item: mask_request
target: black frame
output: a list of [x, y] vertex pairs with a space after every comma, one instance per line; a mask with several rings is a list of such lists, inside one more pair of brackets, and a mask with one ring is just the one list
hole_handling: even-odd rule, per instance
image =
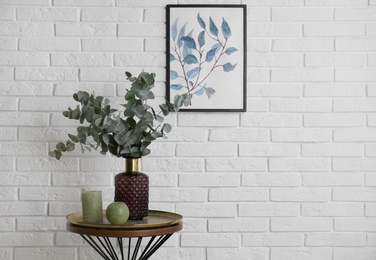
[[[170, 51], [171, 23], [170, 19], [171, 13], [171, 9], [176, 8], [238, 8], [242, 9], [243, 31], [243, 37], [242, 41], [243, 47], [243, 77], [242, 104], [238, 107], [240, 108], [230, 109], [225, 108], [221, 109], [215, 108], [193, 109], [195, 108], [189, 109], [183, 107], [178, 111], [187, 112], [246, 112], [247, 108], [247, 20], [246, 15], [247, 11], [246, 5], [234, 5], [212, 4], [204, 4], [200, 5], [167, 5], [166, 8], [166, 98], [168, 101], [173, 102], [171, 99], [170, 86], [171, 81], [170, 78]], [[196, 20], [196, 17], [191, 18]]]

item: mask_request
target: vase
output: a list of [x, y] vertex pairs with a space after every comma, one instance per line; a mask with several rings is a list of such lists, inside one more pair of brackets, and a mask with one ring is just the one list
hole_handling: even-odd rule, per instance
[[143, 173], [138, 171], [139, 158], [126, 158], [125, 165], [125, 172], [118, 173], [115, 177], [115, 201], [120, 201], [125, 203], [128, 207], [130, 212], [129, 219], [132, 220], [141, 220], [148, 215], [149, 189], [149, 179], [147, 175]]

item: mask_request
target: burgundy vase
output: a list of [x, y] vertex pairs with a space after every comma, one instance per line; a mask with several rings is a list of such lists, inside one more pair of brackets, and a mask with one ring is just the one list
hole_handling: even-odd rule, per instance
[[141, 220], [148, 215], [149, 189], [149, 179], [147, 175], [143, 173], [138, 171], [138, 166], [139, 158], [126, 158], [126, 168], [125, 172], [118, 173], [115, 177], [115, 201], [122, 201], [128, 206], [130, 213], [129, 220]]

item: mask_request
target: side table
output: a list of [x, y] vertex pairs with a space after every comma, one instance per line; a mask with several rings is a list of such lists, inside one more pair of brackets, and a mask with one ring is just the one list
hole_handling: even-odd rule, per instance
[[[68, 231], [79, 234], [103, 259], [110, 260], [144, 260], [148, 259], [176, 232], [182, 230], [182, 216], [178, 214], [164, 211], [149, 210], [149, 215], [142, 220], [138, 221], [134, 220], [129, 220], [123, 225], [113, 225], [109, 223], [105, 217], [105, 211], [103, 212], [104, 218], [102, 223], [84, 223], [82, 220], [82, 212], [74, 213], [67, 215], [67, 223], [66, 227]], [[146, 246], [140, 246], [143, 240], [147, 241]], [[137, 241], [132, 247], [132, 239]]]

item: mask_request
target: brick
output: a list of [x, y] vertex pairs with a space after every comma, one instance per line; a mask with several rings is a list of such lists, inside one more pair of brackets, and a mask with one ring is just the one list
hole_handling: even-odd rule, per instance
[[309, 127], [357, 127], [364, 126], [366, 121], [364, 115], [343, 113], [343, 114], [338, 113], [335, 113], [331, 114], [308, 114], [304, 115], [304, 126]]
[[327, 142], [331, 141], [332, 135], [332, 134], [331, 130], [327, 129], [273, 129], [271, 134], [272, 140], [272, 141], [277, 142]]
[[367, 24], [366, 27], [366, 35], [368, 35], [375, 36], [376, 34], [376, 24]]
[[302, 26], [298, 24], [290, 23], [252, 23], [247, 26], [247, 37], [253, 37], [251, 38], [258, 37], [300, 37], [302, 34]]
[[51, 216], [66, 216], [67, 214], [67, 212], [78, 212], [82, 211], [82, 205], [81, 201], [79, 202], [68, 202], [70, 203], [62, 202], [56, 202], [52, 201], [48, 203], [48, 215]]
[[334, 132], [334, 141], [353, 142], [362, 142], [360, 141], [367, 142], [371, 142], [376, 140], [376, 132], [372, 129], [335, 129]]
[[[17, 188], [13, 187], [2, 187], [1, 191], [0, 192], [0, 201], [14, 201], [18, 199], [18, 192]], [[4, 163], [0, 162], [2, 166], [4, 165], [2, 164]]]
[[0, 221], [0, 231], [3, 232], [15, 231], [16, 219], [12, 218], [2, 218]]
[[74, 105], [73, 100], [69, 98], [69, 99], [65, 97], [59, 98], [47, 98], [41, 97], [35, 98], [30, 97], [26, 98], [21, 98], [19, 101], [19, 110], [22, 111], [57, 111], [59, 112], [66, 109], [68, 107]]
[[14, 69], [12, 68], [4, 67], [6, 68], [0, 68], [0, 81], [8, 81], [13, 80], [14, 76], [13, 77], [14, 73]]
[[167, 142], [202, 142], [207, 140], [207, 133], [206, 129], [202, 128], [189, 128], [179, 127], [178, 129], [173, 128], [173, 130], [168, 134], [168, 138], [163, 141]]
[[[12, 22], [0, 22], [0, 29], [2, 36], [12, 36], [35, 37], [50, 37], [54, 35], [54, 31], [53, 24], [51, 23], [40, 23], [20, 22], [16, 23]], [[23, 38], [23, 39], [19, 41], [23, 43], [26, 42], [32, 42], [28, 40], [30, 39]]]
[[304, 5], [304, 1], [300, 0], [245, 0], [244, 3], [250, 6], [261, 6], [276, 7], [274, 6], [287, 7], [302, 6]]
[[47, 126], [48, 124], [48, 114], [34, 113], [27, 113], [23, 112], [18, 113], [14, 112], [2, 112], [0, 115], [0, 122], [1, 120], [3, 126], [12, 126], [16, 125], [21, 126]]
[[3, 111], [15, 111], [17, 108], [17, 99], [15, 98], [8, 98], [10, 97], [4, 98], [0, 97], [0, 110]]
[[362, 68], [364, 69], [336, 69], [335, 74], [335, 81], [358, 82], [376, 81], [376, 69], [366, 69]]
[[76, 252], [74, 248], [16, 248], [15, 251], [15, 260], [19, 260], [27, 258], [34, 259], [43, 260], [47, 260], [52, 258], [56, 260], [73, 259], [75, 258]]
[[82, 67], [84, 68], [80, 68], [80, 81], [96, 81], [111, 82], [126, 81], [126, 79], [123, 68], [119, 68], [91, 67]]
[[241, 114], [241, 126], [245, 126], [245, 127], [249, 126], [256, 127], [297, 127], [302, 126], [302, 116], [297, 114], [270, 113], [264, 114], [249, 113], [245, 114]]
[[279, 231], [288, 232], [325, 232], [332, 231], [332, 218], [276, 218], [271, 220], [271, 231], [281, 232]]
[[87, 22], [87, 21], [116, 22], [138, 23], [142, 21], [142, 9], [129, 8], [127, 9], [118, 8], [116, 9], [83, 9], [81, 15], [81, 17], [82, 21]]
[[143, 158], [144, 163], [141, 165], [143, 166], [142, 170], [146, 172], [193, 172], [197, 171], [201, 172], [204, 166], [204, 162], [200, 159], [192, 158], [193, 159], [161, 158], [153, 158]]
[[285, 99], [280, 99], [270, 100], [269, 103], [270, 105], [269, 110], [272, 112], [324, 112], [328, 112], [332, 111], [332, 104], [331, 100], [304, 99], [284, 98]]
[[242, 186], [261, 187], [279, 187], [283, 186], [292, 187], [300, 186], [301, 181], [299, 175], [287, 173], [288, 174], [277, 173], [279, 174], [267, 173], [257, 173], [253, 174], [249, 173], [245, 173], [242, 177]]
[[371, 202], [375, 200], [376, 196], [376, 192], [374, 188], [367, 188], [361, 187], [357, 188], [355, 187], [353, 188], [335, 188], [333, 191], [333, 201], [347, 201], [345, 202], [354, 201], [352, 202], [364, 201]]
[[266, 7], [254, 7], [250, 8], [247, 8], [247, 21], [256, 22], [265, 22], [270, 21], [270, 9]]
[[334, 225], [335, 231], [358, 232], [375, 232], [376, 230], [376, 219], [372, 218], [339, 218], [335, 220]]
[[350, 143], [352, 144], [344, 143], [331, 143], [329, 144], [302, 144], [302, 156], [315, 157], [332, 157], [330, 156], [340, 157], [345, 156], [343, 157], [352, 156], [363, 156], [364, 154], [364, 148], [362, 144]]
[[162, 36], [166, 35], [166, 28], [165, 24], [161, 23], [161, 24], [156, 23], [144, 24], [133, 24], [129, 23], [127, 24], [119, 24], [118, 27], [118, 36], [124, 36], [128, 37], [133, 36], [148, 36], [146, 37], [152, 36], [150, 37], [157, 36]]
[[3, 202], [2, 204], [3, 210], [0, 214], [2, 216], [23, 216], [27, 215], [29, 216], [46, 215], [47, 211], [47, 204], [43, 202], [31, 202], [33, 203], [27, 202]]
[[37, 6], [41, 5], [43, 5], [41, 6], [50, 4], [48, 0], [4, 0], [0, 3], [3, 5], [20, 5], [24, 6], [31, 5], [37, 5]]
[[18, 142], [14, 143], [1, 143], [0, 146], [0, 155], [18, 156], [19, 155], [35, 155], [45, 155], [46, 153], [46, 144], [42, 143], [38, 144], [32, 143], [23, 143]]
[[0, 158], [0, 163], [1, 167], [0, 170], [3, 171], [10, 171], [14, 170], [13, 163], [14, 165], [14, 159], [10, 157], [4, 157]]
[[52, 90], [52, 84], [48, 83], [34, 82], [11, 82], [1, 83], [0, 81], [0, 95], [5, 96], [48, 96], [52, 95], [53, 88]]
[[212, 159], [208, 158], [207, 160], [206, 158], [206, 171], [211, 172], [236, 172], [249, 171], [253, 172], [262, 171], [266, 171], [267, 166], [267, 162], [266, 159], [260, 158], [241, 158], [219, 159]]
[[297, 201], [304, 202], [325, 202], [331, 200], [331, 190], [328, 188], [272, 188], [270, 196], [271, 201], [278, 201], [299, 202]]
[[337, 159], [333, 159], [333, 170], [336, 171], [363, 171], [367, 172], [374, 171], [376, 164], [375, 160], [371, 158], [349, 158], [345, 159], [339, 158], [335, 158]]
[[269, 220], [266, 218], [243, 218], [241, 219], [209, 219], [208, 224], [208, 230], [210, 233], [221, 232], [234, 232], [238, 233], [249, 232], [265, 232], [269, 230]]
[[314, 173], [316, 174], [306, 174], [302, 176], [302, 180], [303, 186], [311, 187], [315, 187], [319, 186], [320, 187], [351, 186], [362, 186], [364, 183], [364, 177], [360, 174], [320, 174]]
[[240, 175], [231, 174], [231, 175], [224, 174], [206, 173], [204, 174], [183, 174], [179, 175], [179, 187], [235, 187], [240, 186]]
[[142, 39], [134, 38], [118, 38], [114, 39], [110, 38], [95, 38], [91, 39], [82, 39], [82, 50], [86, 52], [94, 52], [98, 51], [105, 52], [109, 51], [118, 52], [122, 52], [127, 51], [125, 52], [142, 51], [143, 49], [143, 43]]
[[305, 4], [308, 6], [350, 6], [355, 6], [359, 5], [360, 6], [364, 5], [368, 5], [368, 1], [366, 0], [306, 0]]
[[165, 22], [166, 16], [166, 10], [163, 8], [147, 8], [149, 9], [145, 9], [144, 22]]
[[236, 156], [237, 152], [237, 144], [227, 143], [214, 144], [207, 143], [203, 144], [177, 144], [175, 154], [176, 152], [176, 156], [193, 157], [218, 157], [225, 156], [227, 157]]
[[271, 40], [269, 39], [249, 38], [251, 39], [247, 39], [247, 52], [254, 53], [265, 53], [270, 52], [271, 48]]
[[1, 8], [0, 6], [0, 11], [1, 15], [0, 20], [4, 21], [8, 21], [11, 20], [11, 21], [15, 20], [16, 16], [15, 17], [16, 11], [17, 10], [13, 7], [7, 7], [2, 6]]
[[247, 81], [250, 82], [270, 82], [270, 71], [271, 70], [262, 68], [263, 69], [253, 68], [248, 68], [247, 71]]
[[17, 50], [18, 42], [17, 44], [18, 40], [19, 39], [7, 37], [1, 37], [0, 35], [0, 50]]
[[203, 217], [207, 218], [214, 217], [235, 217], [237, 211], [236, 209], [237, 207], [235, 203], [214, 203], [210, 204], [200, 203], [177, 203], [176, 206], [176, 212], [178, 212], [185, 217]]
[[0, 239], [2, 242], [2, 246], [20, 247], [41, 246], [45, 247], [46, 246], [53, 246], [53, 241], [54, 241], [53, 237], [54, 235], [53, 233], [41, 232], [4, 232], [0, 233]]
[[243, 201], [267, 201], [268, 197], [268, 190], [265, 188], [251, 188], [253, 189], [245, 188], [240, 189], [238, 188], [235, 189], [231, 188], [218, 188], [214, 189], [210, 189], [209, 192], [209, 201], [238, 201], [236, 202]]
[[375, 96], [376, 96], [376, 85], [372, 84], [368, 84], [370, 85], [367, 85], [367, 95], [372, 97]]
[[194, 189], [184, 188], [186, 189], [180, 188], [178, 189], [174, 188], [158, 187], [154, 187], [150, 189], [149, 201], [154, 202], [205, 202], [206, 200], [207, 195], [207, 191], [203, 189]]
[[263, 54], [257, 54], [251, 53], [253, 54], [249, 54], [247, 59], [248, 61], [247, 66], [252, 67], [298, 67], [302, 66], [303, 62], [303, 55], [301, 54], [269, 54], [271, 53]]
[[0, 140], [5, 141], [17, 140], [16, 139], [16, 129], [8, 127], [0, 127]]
[[247, 91], [247, 95], [249, 96], [262, 97], [299, 97], [302, 95], [302, 91], [303, 87], [301, 84], [282, 84], [278, 83], [268, 84], [260, 84], [252, 83], [248, 86]]
[[364, 216], [364, 208], [363, 204], [355, 203], [343, 202], [345, 203], [337, 202], [328, 202], [326, 203], [306, 203], [302, 204], [302, 216], [309, 217], [340, 217], [349, 216], [360, 217]]
[[199, 114], [195, 113], [195, 114], [191, 113], [187, 114], [181, 113], [182, 114], [178, 114], [178, 126], [208, 126], [212, 127], [229, 126], [238, 126], [239, 122], [238, 115], [230, 114], [229, 113], [225, 114], [221, 113], [222, 114]]
[[47, 217], [49, 218], [43, 217], [21, 217], [17, 218], [17, 230], [22, 231], [60, 231], [65, 230], [66, 223], [66, 219], [63, 217]]
[[365, 186], [376, 186], [376, 180], [375, 176], [374, 176], [371, 174], [366, 174], [365, 177]]
[[237, 234], [228, 234], [224, 233], [210, 234], [202, 233], [204, 234], [182, 234], [181, 239], [181, 245], [184, 247], [195, 247], [199, 246], [210, 247], [236, 247], [239, 245], [240, 241], [240, 236]]
[[354, 259], [363, 260], [372, 259], [372, 257], [376, 254], [376, 250], [373, 248], [354, 248], [348, 247], [350, 248], [334, 248], [333, 251], [333, 259], [336, 260], [349, 260]]
[[53, 52], [60, 51], [78, 51], [79, 49], [79, 41], [78, 39], [70, 38], [21, 38], [20, 41], [19, 46], [20, 50], [25, 51], [55, 51]]
[[78, 170], [78, 159], [74, 158], [65, 158], [59, 161], [55, 160], [51, 158], [43, 157], [32, 157], [28, 158], [22, 158], [22, 160], [17, 160], [17, 170], [26, 171], [52, 171], [50, 170], [59, 171], [73, 171]]
[[340, 99], [334, 100], [333, 107], [334, 112], [375, 112], [376, 110], [376, 100], [372, 98], [364, 99], [359, 98], [359, 99], [353, 98], [355, 99]]
[[272, 51], [277, 52], [327, 52], [334, 51], [334, 47], [333, 42], [335, 42], [331, 39], [311, 38], [304, 38], [302, 39], [278, 39], [274, 40], [272, 48]]
[[80, 173], [74, 172], [61, 172], [57, 173], [53, 173], [52, 176], [52, 184], [55, 186], [71, 186], [75, 185], [82, 186], [101, 186], [106, 185], [108, 186], [112, 184], [112, 180], [106, 175], [101, 172], [78, 172]]
[[76, 201], [80, 200], [80, 193], [81, 193], [79, 188], [63, 188], [55, 187], [51, 188], [47, 187], [24, 187], [20, 188], [20, 198], [21, 200], [36, 201], [44, 200], [49, 201]]
[[334, 84], [329, 84], [323, 83], [325, 84], [311, 84], [305, 85], [304, 90], [304, 96], [311, 97], [342, 97], [340, 96], [349, 97], [355, 97], [364, 96], [365, 94], [365, 85], [355, 83], [355, 84], [340, 83]]
[[372, 39], [360, 38], [356, 39], [336, 39], [335, 44], [335, 50], [340, 52], [342, 51], [346, 51], [351, 52], [349, 51], [358, 52], [365, 52], [370, 51], [368, 52], [375, 51], [376, 49], [376, 40]]
[[4, 53], [0, 53], [0, 65], [9, 66], [31, 66], [46, 65], [46, 67], [49, 63], [49, 57], [47, 53], [43, 53], [23, 52], [2, 52]]
[[365, 154], [366, 152], [366, 156], [376, 156], [376, 144], [372, 143], [367, 143], [365, 147], [366, 147]]
[[95, 7], [97, 6], [110, 7], [113, 5], [113, 1], [111, 0], [54, 0], [53, 3], [54, 6], [86, 6]]
[[266, 144], [239, 144], [239, 156], [251, 156], [255, 157], [256, 156], [269, 157], [290, 156], [298, 156], [300, 153], [300, 149], [299, 145], [293, 144], [268, 144], [264, 143]]
[[326, 82], [334, 80], [334, 71], [331, 69], [322, 68], [318, 69], [271, 69], [271, 81], [274, 82]]
[[116, 0], [116, 6], [123, 6], [130, 7], [128, 6], [135, 7], [145, 7], [158, 6], [158, 7], [162, 5], [163, 6], [167, 4], [170, 4], [177, 3], [173, 0], [155, 0], [151, 2], [148, 0], [140, 0], [136, 3], [137, 2], [130, 1]]
[[43, 81], [77, 81], [78, 77], [78, 69], [74, 68], [53, 68], [47, 67], [43, 68], [35, 67], [27, 68], [29, 67], [18, 67], [15, 71], [15, 76], [16, 80], [38, 81], [42, 80]]
[[[363, 36], [365, 33], [365, 24], [339, 23], [313, 23], [311, 24], [305, 24], [303, 28], [303, 32], [304, 36], [313, 37], [313, 36], [324, 37], [332, 37], [351, 36], [355, 37], [356, 36]], [[318, 20], [314, 20], [315, 22]]]
[[352, 7], [354, 8], [339, 8], [335, 9], [334, 16], [335, 20], [338, 21], [364, 21], [362, 20], [372, 21], [376, 20], [376, 16], [375, 15], [376, 9], [373, 7], [360, 8], [356, 8]]
[[115, 54], [114, 57], [115, 62], [115, 66], [147, 66], [164, 66], [165, 64], [165, 54], [163, 53], [131, 53], [127, 54]]
[[8, 260], [14, 259], [13, 258], [12, 253], [13, 255], [13, 249], [11, 248], [1, 248], [0, 251], [0, 255], [1, 259]]
[[265, 141], [269, 140], [269, 134], [267, 130], [263, 129], [214, 129], [209, 131], [209, 141], [224, 142], [250, 142]]
[[187, 218], [184, 218], [184, 232], [192, 233], [205, 232], [207, 231], [207, 220], [205, 219]]
[[[64, 83], [58, 82], [60, 83], [55, 84], [54, 91], [54, 96], [67, 96], [72, 97], [73, 93], [80, 91], [86, 91], [89, 93], [95, 93], [96, 95], [107, 96], [107, 97], [115, 95], [115, 91], [116, 87], [115, 84], [105, 83]], [[107, 55], [99, 55], [99, 58], [95, 55], [91, 55], [91, 57], [104, 61], [104, 59], [107, 59]], [[80, 63], [90, 62], [94, 62], [95, 65], [97, 62], [91, 59], [89, 60], [84, 59], [84, 61], [81, 61], [81, 57], [77, 57], [79, 61], [76, 61]], [[72, 62], [74, 61], [70, 59], [68, 63]], [[66, 63], [63, 60], [62, 63]], [[70, 64], [66, 66], [71, 66]]]
[[281, 202], [249, 202], [245, 203], [239, 203], [239, 217], [295, 217], [300, 215], [300, 209], [299, 204], [295, 203]]
[[272, 8], [272, 21], [281, 22], [303, 22], [332, 21], [333, 14], [333, 10], [329, 8], [313, 8], [306, 7], [302, 8]]
[[366, 55], [354, 54], [340, 54], [336, 53], [334, 54], [319, 54], [315, 53], [317, 54], [306, 54], [305, 56], [304, 63], [306, 67], [362, 67], [366, 65], [367, 63], [367, 59]]
[[312, 246], [335, 247], [343, 247], [347, 246], [349, 247], [353, 246], [357, 247], [366, 245], [366, 235], [364, 234], [348, 234], [334, 233], [332, 234], [311, 234], [307, 235], [306, 240], [305, 242], [306, 246]]
[[[375, 203], [369, 202], [371, 203], [366, 203], [365, 208], [365, 214], [362, 214], [363, 217], [364, 215], [368, 217], [375, 217], [376, 215], [376, 207]], [[376, 237], [372, 236], [371, 240], [372, 245], [376, 244], [375, 243], [375, 238]]]
[[51, 8], [19, 7], [17, 10], [17, 20], [24, 21], [79, 21], [79, 10], [71, 8]]
[[302, 246], [303, 244], [304, 238], [302, 234], [275, 233], [260, 233], [258, 234], [244, 234], [243, 237], [243, 246], [260, 247], [285, 247]]
[[57, 23], [56, 26], [56, 36], [68, 36], [91, 37], [108, 37], [110, 36], [115, 37], [116, 35], [116, 25], [112, 24], [94, 23]]
[[323, 248], [302, 247], [299, 247], [295, 248], [272, 248], [271, 251], [271, 260], [319, 260], [317, 259], [324, 260], [332, 260], [332, 249], [323, 247]]
[[165, 38], [161, 37], [150, 37], [146, 38], [144, 42], [145, 45], [144, 50], [145, 48], [145, 52], [158, 52], [165, 51], [166, 47], [166, 42]]
[[252, 248], [248, 247], [236, 248], [231, 248], [225, 247], [223, 248], [208, 248], [207, 251], [207, 259], [210, 260], [217, 260], [238, 259], [250, 259], [265, 260], [269, 260], [269, 254], [268, 249], [264, 248]]
[[247, 111], [254, 112], [267, 112], [268, 110], [268, 105], [269, 107], [268, 101], [263, 99], [259, 99], [247, 98]]
[[202, 248], [174, 248], [164, 247], [158, 249], [154, 255], [153, 253], [153, 258], [157, 260], [161, 260], [170, 258], [173, 259], [189, 260], [191, 259], [204, 260], [206, 257], [206, 251]]

